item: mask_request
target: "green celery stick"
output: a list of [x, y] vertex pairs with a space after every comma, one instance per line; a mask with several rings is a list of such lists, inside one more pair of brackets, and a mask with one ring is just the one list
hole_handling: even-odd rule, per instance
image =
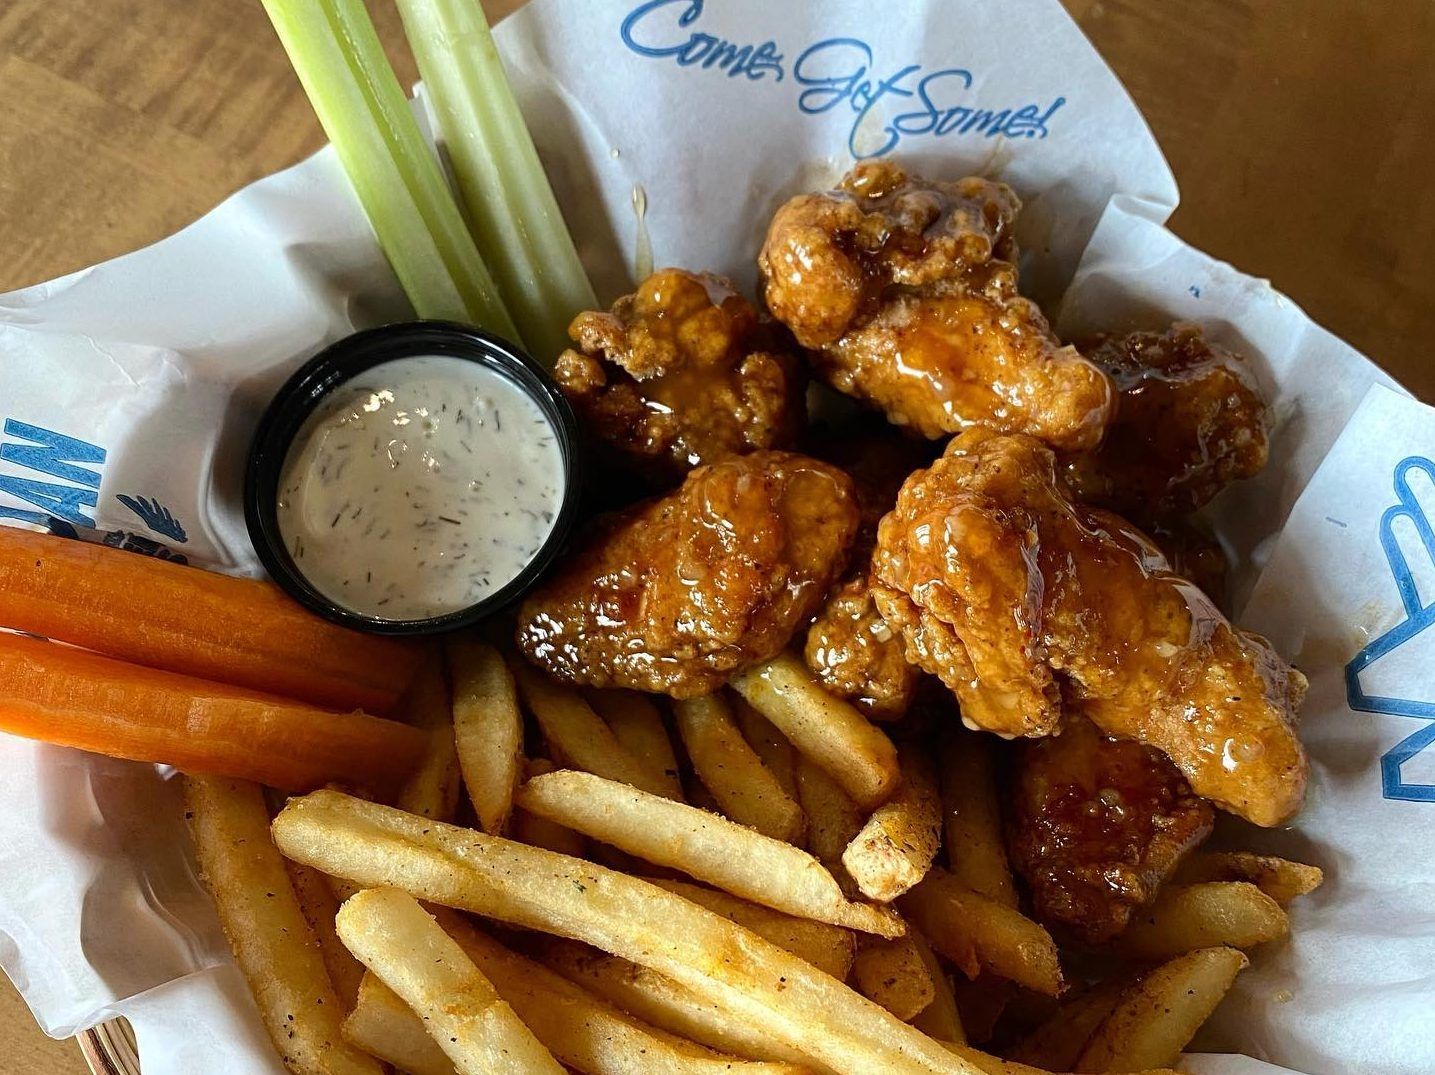
[[460, 195], [479, 246], [492, 269], [502, 297], [537, 359], [550, 367], [567, 343], [566, 328], [576, 313], [597, 307], [595, 295], [580, 261], [504, 71], [478, 0], [397, 0], [405, 31], [431, 101]]
[[516, 340], [518, 333], [445, 181], [439, 163], [422, 136], [405, 95], [389, 65], [362, 0], [263, 0], [267, 13], [344, 168], [385, 253], [418, 315], [476, 324]]

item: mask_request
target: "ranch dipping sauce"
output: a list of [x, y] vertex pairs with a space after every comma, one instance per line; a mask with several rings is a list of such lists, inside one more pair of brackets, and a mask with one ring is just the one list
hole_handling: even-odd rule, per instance
[[461, 611], [490, 596], [518, 576], [535, 557], [554, 528], [565, 491], [564, 456], [551, 421], [527, 392], [496, 369], [457, 357], [419, 355], [380, 363], [330, 392], [300, 429], [283, 461], [276, 516], [282, 541], [298, 571], [327, 599], [353, 612], [384, 620], [421, 620]]

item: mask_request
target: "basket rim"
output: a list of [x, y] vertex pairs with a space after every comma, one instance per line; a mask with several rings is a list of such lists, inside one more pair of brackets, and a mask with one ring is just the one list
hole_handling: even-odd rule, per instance
[[126, 1020], [117, 1017], [83, 1032], [76, 1037], [82, 1054], [94, 1075], [142, 1075], [133, 1031]]

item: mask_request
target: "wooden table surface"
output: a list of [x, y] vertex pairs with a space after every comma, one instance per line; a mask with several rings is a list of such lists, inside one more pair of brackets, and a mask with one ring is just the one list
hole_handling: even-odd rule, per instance
[[[1425, 398], [1435, 398], [1435, 365], [1427, 357], [1435, 325], [1435, 203], [1427, 192], [1435, 168], [1435, 6], [1412, 0], [1185, 0], [1064, 0], [1130, 90], [1171, 160], [1185, 199], [1172, 224], [1184, 238], [1287, 291], [1319, 321], [1363, 350]], [[3, 0], [0, 17], [0, 292], [38, 282], [152, 242], [191, 221], [245, 184], [297, 160], [321, 144], [322, 135], [255, 0]], [[85, 1068], [73, 1043], [51, 1043], [38, 1034], [13, 989], [0, 986], [0, 1074], [79, 1075]], [[405, 84], [414, 78], [390, 0], [369, 2]], [[489, 13], [501, 16], [522, 0], [490, 0]]]

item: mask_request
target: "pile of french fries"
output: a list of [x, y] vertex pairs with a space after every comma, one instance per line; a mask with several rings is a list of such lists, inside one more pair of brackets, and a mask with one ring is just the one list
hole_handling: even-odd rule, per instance
[[189, 807], [202, 870], [274, 1045], [296, 1075], [401, 1072], [423, 1075], [584, 1072], [588, 1075], [883, 1075], [1161, 1071], [1171, 1066], [1247, 964], [1247, 950], [1288, 933], [1285, 904], [1321, 883], [1317, 868], [1248, 853], [1197, 853], [1121, 938], [1102, 982], [1068, 976], [1052, 936], [1022, 911], [1003, 850], [992, 740], [951, 727], [900, 742], [816, 685], [800, 661], [786, 655], [736, 677], [727, 691], [673, 704], [626, 692], [579, 692], [558, 686], [497, 648], [473, 637], [448, 641], [445, 666], [423, 674], [404, 703], [408, 721], [427, 732], [429, 753], [392, 806], [329, 788], [290, 800], [272, 819], [262, 787], [216, 776], [189, 779]]

